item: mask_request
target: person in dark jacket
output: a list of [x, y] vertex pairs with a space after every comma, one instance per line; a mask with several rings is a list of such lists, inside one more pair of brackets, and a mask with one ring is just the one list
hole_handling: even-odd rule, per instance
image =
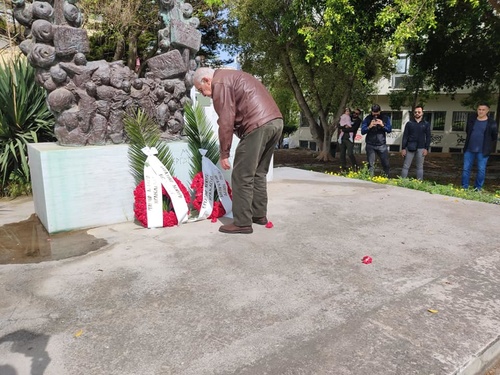
[[225, 233], [239, 233], [248, 234], [253, 232], [252, 223], [263, 225], [267, 224], [267, 175], [274, 150], [280, 139], [283, 128], [283, 122], [282, 115], [271, 95], [261, 82], [251, 75], [242, 71], [226, 69], [215, 70], [210, 68], [203, 67], [196, 70], [193, 78], [195, 88], [205, 96], [212, 98], [215, 111], [218, 116], [220, 152], [220, 166], [227, 171], [231, 168], [229, 159], [233, 133], [237, 135], [240, 140], [235, 152], [233, 169], [231, 178], [234, 222], [220, 227], [219, 231]]
[[361, 134], [366, 135], [365, 139], [366, 145], [366, 152], [370, 175], [373, 176], [374, 172], [374, 167], [376, 155], [378, 156], [382, 164], [385, 176], [389, 177], [390, 168], [389, 161], [389, 154], [386, 142], [386, 134], [391, 132], [392, 130], [391, 122], [389, 117], [381, 115], [381, 107], [377, 104], [373, 104], [371, 108], [371, 112], [363, 121], [361, 127]]
[[470, 173], [476, 159], [477, 159], [477, 172], [474, 187], [477, 190], [481, 190], [484, 184], [486, 173], [486, 167], [489, 156], [495, 150], [498, 137], [498, 128], [496, 123], [492, 117], [488, 116], [490, 108], [487, 103], [482, 102], [478, 104], [477, 111], [477, 115], [468, 119], [466, 130], [466, 140], [464, 146], [464, 160], [462, 178], [462, 188], [469, 189]]
[[354, 141], [358, 130], [361, 124], [360, 114], [361, 112], [359, 108], [356, 108], [353, 112], [350, 124], [346, 125], [339, 123], [339, 132], [343, 132], [341, 138], [339, 141], [339, 150], [341, 166], [341, 170], [347, 170], [346, 157], [346, 153], [350, 160], [352, 168], [355, 172], [359, 167], [356, 158], [354, 154]]
[[423, 106], [416, 106], [413, 115], [413, 121], [409, 121], [405, 126], [403, 134], [401, 155], [405, 158], [401, 174], [402, 179], [408, 177], [408, 172], [414, 158], [416, 161], [416, 175], [418, 180], [423, 180], [424, 168], [424, 160], [429, 150], [431, 139], [430, 125], [427, 121], [423, 120]]

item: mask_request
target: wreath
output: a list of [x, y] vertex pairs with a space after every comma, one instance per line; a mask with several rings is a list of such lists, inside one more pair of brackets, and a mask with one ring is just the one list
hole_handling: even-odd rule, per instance
[[[198, 172], [194, 177], [190, 187], [193, 191], [194, 197], [192, 203], [193, 208], [199, 212], [201, 208], [203, 201], [204, 181], [204, 177], [202, 172]], [[215, 193], [213, 208], [211, 213], [208, 217], [212, 222], [216, 222], [218, 218], [223, 216], [227, 213], [222, 203], [218, 198], [216, 190]], [[230, 197], [232, 200], [232, 191], [227, 181], [225, 180], [228, 191]]]
[[[134, 191], [134, 211], [136, 219], [145, 227], [148, 228], [147, 215], [147, 207], [145, 183], [143, 179], [136, 187]], [[170, 227], [175, 226], [179, 223], [171, 201], [166, 189], [162, 186], [163, 206], [163, 227]], [[184, 196], [187, 204], [189, 205], [191, 200], [189, 192], [179, 179], [172, 177], [177, 184]]]

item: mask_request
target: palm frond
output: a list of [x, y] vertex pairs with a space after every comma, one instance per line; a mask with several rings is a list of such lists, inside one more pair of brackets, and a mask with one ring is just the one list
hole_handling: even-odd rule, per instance
[[193, 178], [196, 174], [202, 170], [202, 157], [198, 150], [201, 148], [207, 150], [206, 156], [215, 164], [219, 159], [219, 150], [218, 141], [213, 130], [210, 125], [202, 107], [198, 103], [195, 105], [189, 104], [184, 107], [186, 121], [184, 131], [188, 140], [188, 148], [192, 155], [190, 163], [190, 177]]
[[2, 192], [9, 183], [11, 176], [15, 176], [20, 182], [29, 184], [30, 180], [29, 168], [27, 160], [27, 144], [36, 142], [55, 141], [53, 131], [54, 119], [46, 104], [46, 93], [44, 89], [36, 84], [35, 69], [29, 65], [25, 56], [20, 54], [7, 61], [0, 57], [0, 185]]
[[171, 174], [173, 170], [173, 158], [166, 142], [162, 141], [159, 126], [143, 111], [139, 108], [136, 113], [128, 114], [124, 117], [124, 123], [125, 129], [130, 141], [128, 156], [132, 174], [137, 185], [144, 177], [144, 164], [147, 157], [142, 151], [143, 147], [155, 147], [158, 152], [157, 157], [168, 170]]

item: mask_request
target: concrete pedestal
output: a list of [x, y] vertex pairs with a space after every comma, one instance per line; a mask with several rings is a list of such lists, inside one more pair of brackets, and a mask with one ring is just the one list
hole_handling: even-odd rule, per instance
[[[128, 158], [128, 144], [116, 145], [76, 147], [65, 147], [52, 143], [28, 144], [28, 152], [32, 183], [35, 212], [49, 233], [101, 226], [134, 220], [133, 208], [135, 184], [130, 169]], [[189, 176], [191, 155], [186, 142], [170, 142], [169, 146], [174, 162], [172, 172], [188, 189], [191, 181]]]
[[128, 145], [89, 146], [81, 147], [63, 147], [53, 143], [29, 144], [28, 151], [32, 183], [35, 212], [49, 233], [99, 226], [133, 220], [133, 191], [135, 187], [128, 161]]
[[[130, 169], [127, 144], [117, 145], [74, 147], [59, 146], [55, 143], [37, 143], [28, 145], [28, 153], [32, 184], [35, 212], [46, 229], [50, 233], [95, 227], [134, 220], [133, 206], [134, 202], [133, 192], [135, 185]], [[172, 174], [180, 180], [189, 190], [190, 182], [190, 166], [191, 154], [185, 141], [168, 143], [174, 161]], [[229, 183], [232, 171], [223, 171], [224, 176]], [[267, 179], [272, 181], [272, 165]], [[232, 156], [236, 145], [233, 145]], [[233, 164], [233, 157], [229, 160]]]

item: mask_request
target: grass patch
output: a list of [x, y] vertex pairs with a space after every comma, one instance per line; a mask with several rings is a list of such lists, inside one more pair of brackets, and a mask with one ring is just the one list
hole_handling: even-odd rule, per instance
[[500, 190], [493, 193], [482, 191], [478, 191], [471, 189], [462, 189], [464, 188], [454, 186], [453, 184], [443, 185], [430, 181], [422, 181], [411, 178], [389, 178], [381, 176], [377, 176], [371, 177], [366, 164], [358, 171], [350, 171], [341, 173], [325, 172], [327, 174], [362, 180], [383, 184], [401, 187], [416, 190], [427, 192], [431, 194], [436, 194], [469, 200], [495, 204], [500, 204]]

